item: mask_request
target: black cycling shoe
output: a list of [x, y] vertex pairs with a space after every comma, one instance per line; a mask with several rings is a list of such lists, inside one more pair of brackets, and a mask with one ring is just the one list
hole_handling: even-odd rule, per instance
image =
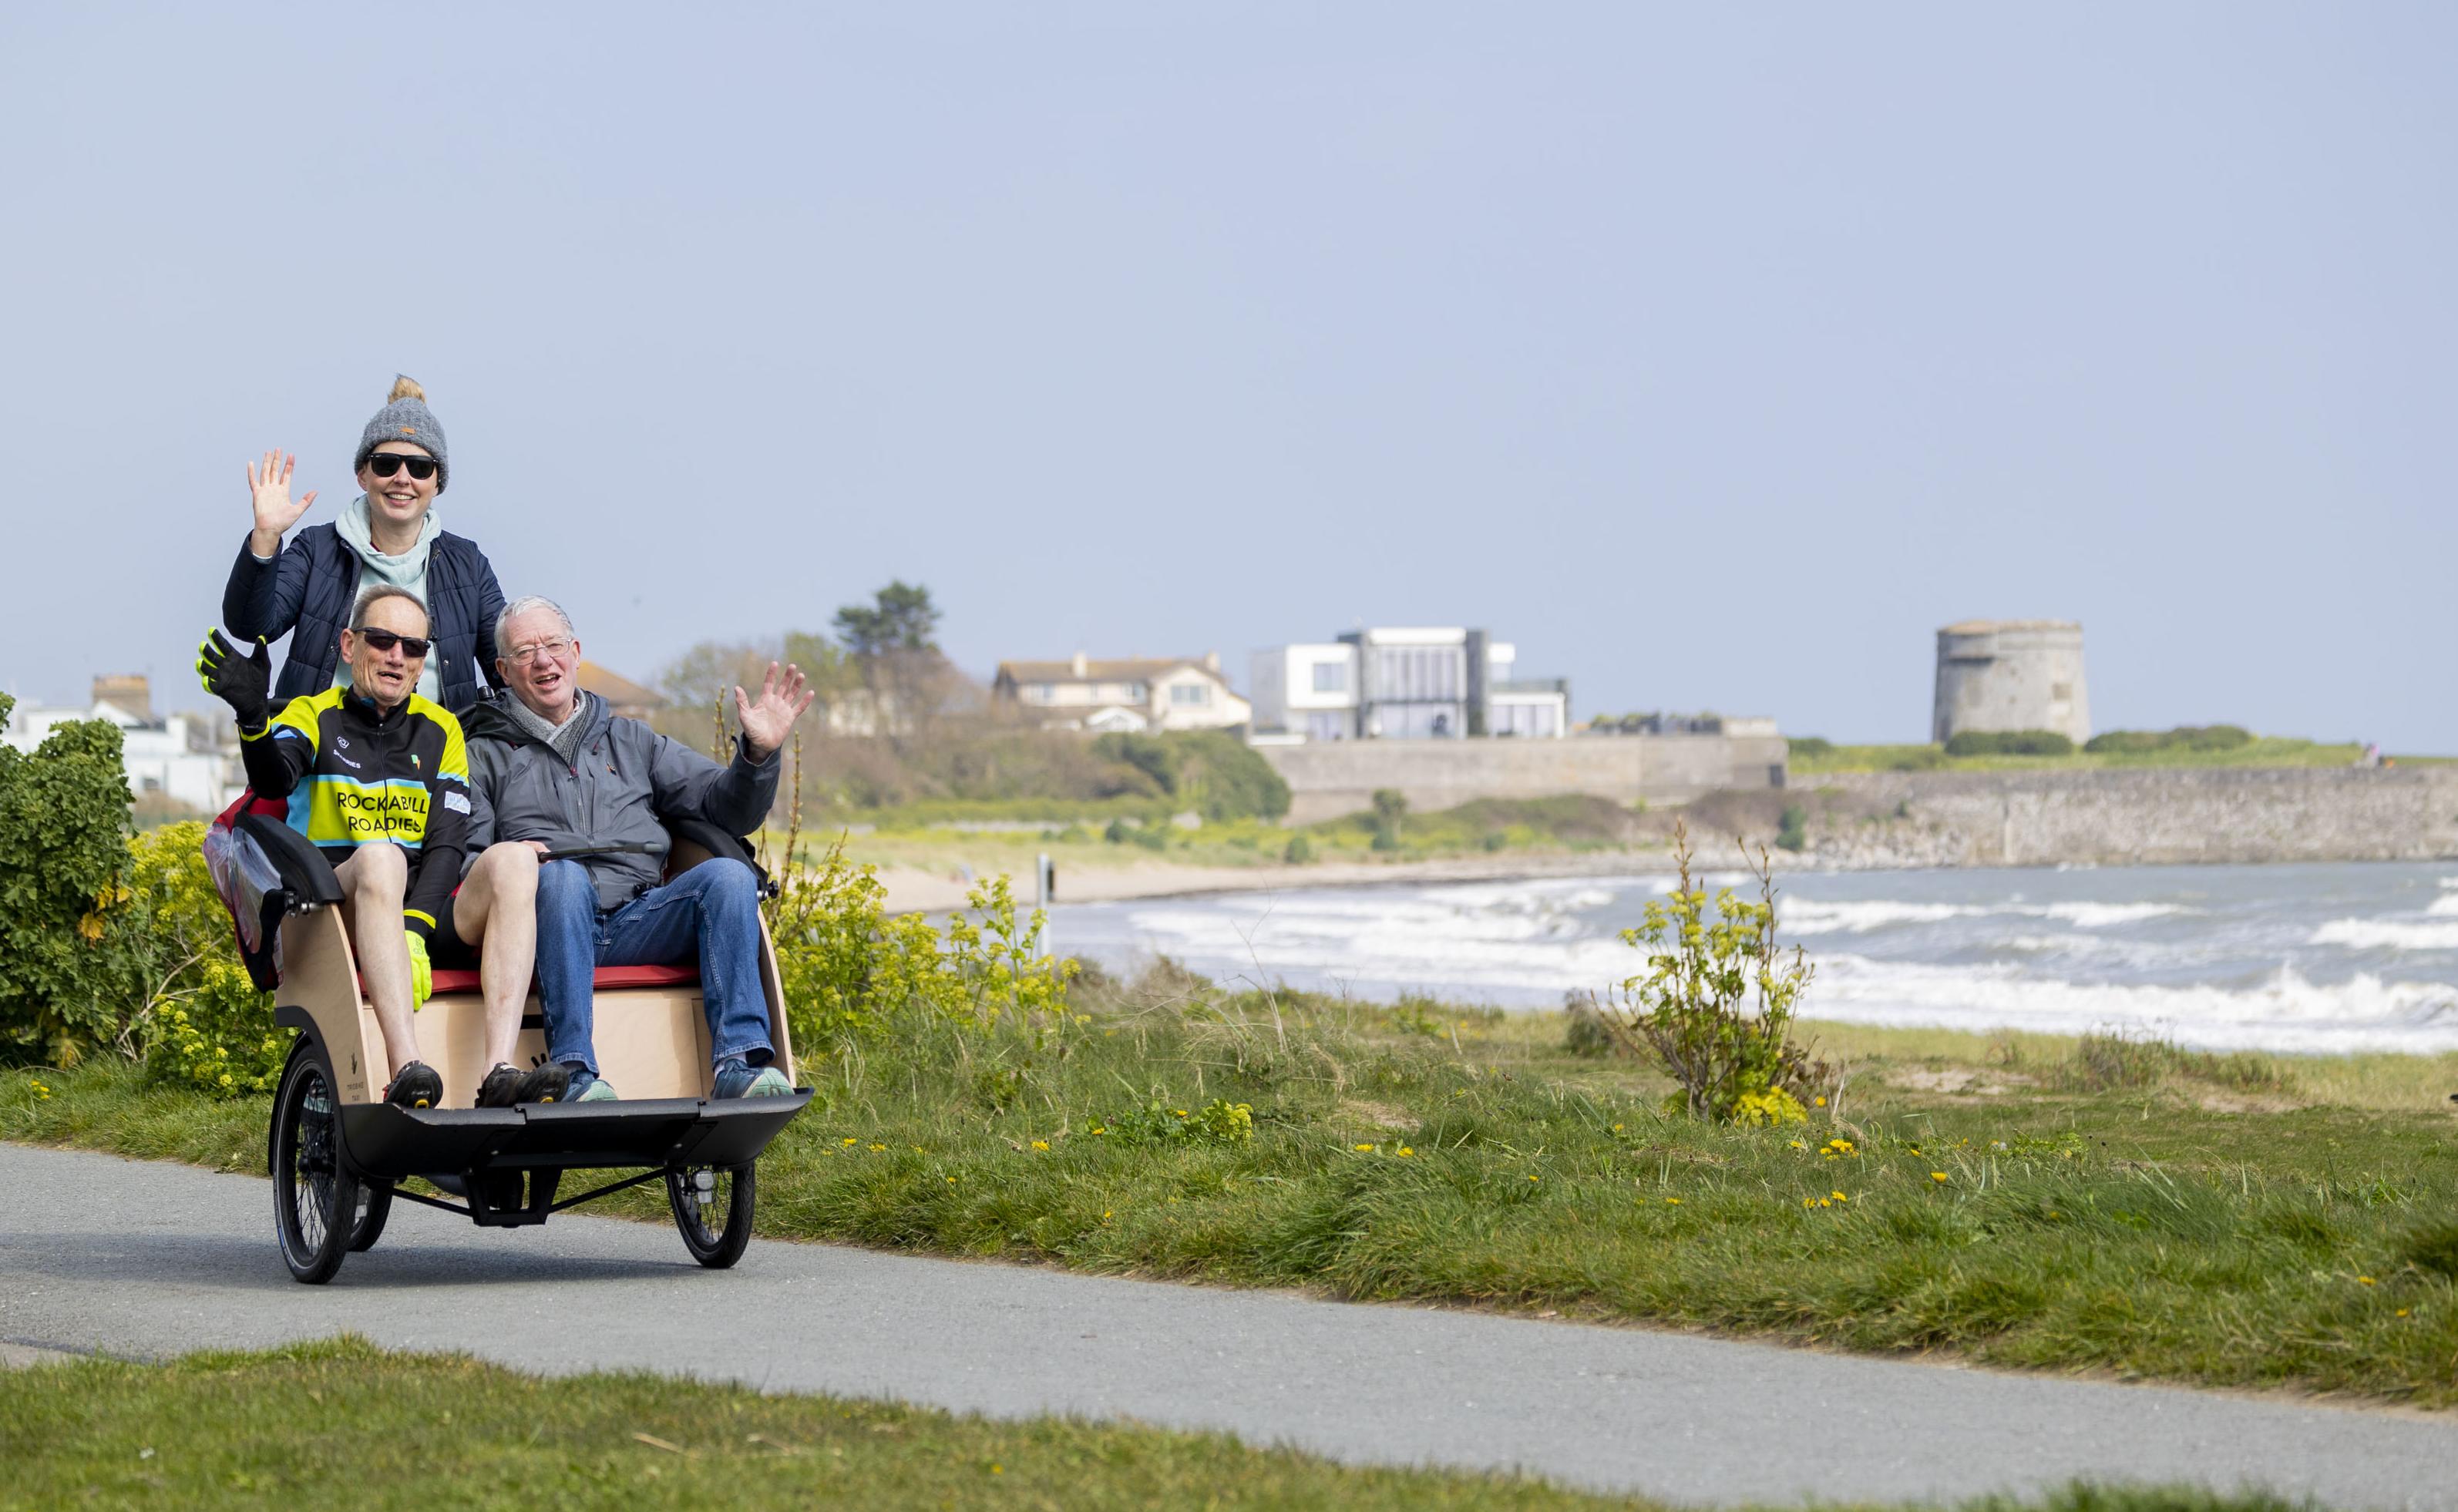
[[509, 1064], [497, 1064], [481, 1082], [475, 1105], [482, 1108], [501, 1108], [523, 1104], [560, 1102], [566, 1090], [570, 1073], [561, 1064], [550, 1063], [524, 1073]]
[[444, 1094], [440, 1074], [423, 1062], [412, 1062], [403, 1067], [385, 1090], [385, 1100], [406, 1108], [428, 1108], [440, 1106]]

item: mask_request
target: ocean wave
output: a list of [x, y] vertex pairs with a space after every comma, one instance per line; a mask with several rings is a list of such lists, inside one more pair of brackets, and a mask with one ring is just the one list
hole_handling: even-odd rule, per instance
[[2458, 951], [2458, 921], [2444, 922], [2423, 922], [2408, 921], [2346, 918], [2327, 922], [2313, 932], [2311, 944], [2334, 944], [2358, 949], [2386, 949], [2406, 951]]
[[1882, 900], [1848, 901], [1795, 901], [1779, 915], [1784, 928], [1802, 934], [1845, 932], [1858, 934], [1898, 925], [1936, 923], [1957, 919], [2009, 917], [2051, 919], [2090, 930], [2194, 912], [2180, 905], [2156, 902], [2114, 902], [2073, 901], [2040, 904], [2017, 902], [1967, 904]]
[[2108, 984], [2028, 977], [2005, 966], [1955, 967], [1874, 962], [1845, 955], [1827, 960], [1801, 1011], [1807, 1017], [1882, 1024], [2011, 1028], [2071, 1034], [2104, 1028], [2149, 1029], [2198, 1046], [2312, 1052], [2380, 1049], [2428, 1053], [2458, 1048], [2458, 990], [2440, 983], [2385, 980], [2366, 972], [2336, 984], [2315, 983], [2286, 963], [2251, 984]]

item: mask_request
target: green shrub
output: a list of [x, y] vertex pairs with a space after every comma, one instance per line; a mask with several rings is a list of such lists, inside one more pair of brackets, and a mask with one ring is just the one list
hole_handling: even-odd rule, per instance
[[1408, 809], [1407, 799], [1398, 789], [1376, 789], [1371, 797], [1373, 823], [1372, 849], [1379, 852], [1395, 851], [1400, 848], [1402, 824]]
[[[117, 728], [89, 719], [57, 726], [31, 756], [0, 745], [0, 1057], [67, 1067], [108, 1045], [134, 1051], [131, 1035], [152, 957], [144, 915], [129, 883], [129, 803]], [[0, 721], [5, 721], [14, 700], [0, 694]]]
[[948, 1030], [961, 1037], [1003, 1027], [1019, 1032], [1029, 1049], [1036, 1049], [1066, 1019], [1066, 988], [1075, 964], [1038, 953], [1042, 912], [1019, 919], [1007, 878], [998, 876], [970, 889], [966, 911], [949, 915], [943, 934], [919, 914], [890, 915], [875, 865], [847, 862], [840, 840], [816, 866], [795, 862], [781, 876], [779, 895], [766, 903], [791, 1030], [804, 1054], [821, 1055], [841, 1043], [927, 1039]]
[[1314, 860], [1314, 849], [1308, 838], [1302, 833], [1292, 837], [1285, 847], [1282, 857], [1283, 861], [1290, 864], [1304, 864]]
[[1110, 844], [1123, 843], [1136, 832], [1137, 827], [1131, 825], [1122, 818], [1114, 818], [1103, 830], [1103, 839]]
[[1786, 805], [1781, 813], [1775, 843], [1779, 848], [1797, 853], [1804, 849], [1806, 844], [1806, 811], [1800, 805]]
[[1905, 748], [1893, 753], [1885, 761], [1885, 770], [1911, 772], [1937, 770], [1945, 764], [1946, 753], [1943, 748], [1933, 745]]
[[1216, 1098], [1199, 1108], [1172, 1108], [1164, 1093], [1118, 1115], [1086, 1119], [1081, 1133], [1127, 1145], [1181, 1143], [1230, 1146], [1251, 1143], [1253, 1136], [1252, 1108], [1244, 1103], [1232, 1104]]
[[2061, 733], [2042, 730], [2018, 731], [1961, 731], [1946, 743], [1945, 754], [1949, 756], [2072, 756], [2075, 748], [2072, 739]]
[[1093, 741], [1093, 754], [1103, 760], [1131, 768], [1147, 779], [1153, 789], [1216, 822], [1246, 818], [1276, 819], [1286, 814], [1291, 799], [1286, 783], [1261, 756], [1225, 731], [1170, 732], [1163, 735], [1106, 734]]
[[154, 952], [154, 984], [142, 1011], [141, 1032], [148, 1067], [156, 1075], [227, 1097], [272, 1090], [292, 1039], [274, 1024], [272, 995], [257, 990], [239, 956], [228, 912], [216, 892], [201, 852], [205, 823], [187, 820], [140, 837], [131, 843], [132, 885], [145, 913]]
[[2217, 725], [2206, 727], [2182, 726], [2164, 732], [2111, 731], [2093, 736], [2082, 749], [2093, 754], [2116, 755], [2140, 755], [2172, 750], [2198, 752], [2219, 752], [2239, 749], [2253, 742], [2253, 735], [2241, 726]]
[[1824, 737], [1810, 735], [1790, 737], [1788, 741], [1789, 754], [1795, 757], [1815, 759], [1829, 756], [1834, 753], [1835, 747], [1832, 741]]
[[1788, 1037], [1797, 1003], [1814, 974], [1797, 946], [1788, 963], [1776, 950], [1772, 880], [1762, 853], [1759, 860], [1760, 901], [1747, 901], [1725, 888], [1717, 895], [1711, 921], [1706, 890], [1692, 886], [1692, 849], [1685, 824], [1676, 822], [1677, 887], [1665, 900], [1647, 901], [1642, 923], [1622, 933], [1624, 942], [1648, 952], [1645, 970], [1623, 981], [1616, 1000], [1599, 1005], [1598, 1021], [1615, 1041], [1656, 1061], [1679, 1088], [1667, 1099], [1667, 1111], [1719, 1123], [1781, 1124], [1806, 1118], [1801, 1096], [1826, 1072]]

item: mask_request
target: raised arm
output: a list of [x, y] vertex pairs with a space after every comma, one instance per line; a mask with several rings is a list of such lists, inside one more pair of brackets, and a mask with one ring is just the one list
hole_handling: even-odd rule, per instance
[[290, 490], [296, 457], [268, 451], [260, 463], [249, 463], [247, 472], [252, 499], [252, 528], [232, 568], [223, 601], [223, 622], [240, 637], [277, 638], [294, 628], [303, 596], [308, 564], [303, 550], [283, 549], [282, 536], [316, 500], [314, 489], [293, 503]]

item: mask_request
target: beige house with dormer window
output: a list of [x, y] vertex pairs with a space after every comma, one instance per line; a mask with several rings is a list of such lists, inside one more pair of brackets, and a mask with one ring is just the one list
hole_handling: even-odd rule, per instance
[[1251, 716], [1250, 704], [1233, 691], [1221, 673], [1217, 652], [1195, 657], [1097, 659], [1079, 652], [1067, 661], [1002, 661], [992, 689], [994, 699], [1038, 715], [1043, 727], [1139, 732], [1243, 726]]

